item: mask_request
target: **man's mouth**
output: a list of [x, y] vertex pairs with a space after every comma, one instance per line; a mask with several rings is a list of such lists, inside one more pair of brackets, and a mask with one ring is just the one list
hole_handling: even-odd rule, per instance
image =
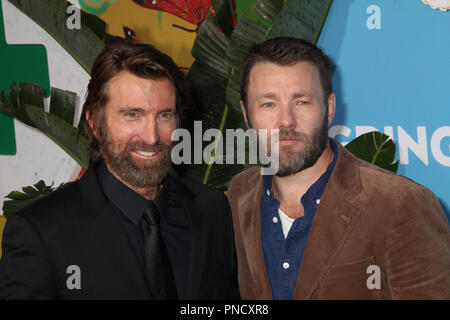
[[138, 155], [142, 158], [151, 159], [156, 158], [159, 152], [142, 151], [138, 150], [134, 150], [133, 152]]
[[292, 137], [283, 137], [278, 139], [281, 141], [300, 141], [300, 139]]
[[281, 138], [283, 139], [279, 139], [279, 142], [280, 146], [285, 146], [297, 144], [301, 141], [300, 140], [295, 138]]

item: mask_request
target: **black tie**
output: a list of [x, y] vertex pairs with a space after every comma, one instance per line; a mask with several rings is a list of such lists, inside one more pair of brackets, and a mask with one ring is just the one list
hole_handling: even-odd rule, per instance
[[149, 201], [149, 206], [144, 212], [143, 218], [144, 220], [143, 226], [145, 246], [145, 259], [147, 271], [147, 276], [154, 299], [161, 300], [171, 300], [177, 298], [173, 274], [172, 269], [167, 250], [164, 241], [161, 236], [160, 227], [160, 215], [156, 206], [153, 201]]

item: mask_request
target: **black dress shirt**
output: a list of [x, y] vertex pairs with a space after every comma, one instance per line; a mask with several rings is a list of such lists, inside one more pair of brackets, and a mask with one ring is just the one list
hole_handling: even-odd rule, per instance
[[149, 201], [153, 201], [157, 207], [161, 215], [160, 225], [162, 237], [166, 245], [171, 263], [177, 291], [178, 299], [185, 299], [187, 295], [188, 277], [190, 261], [190, 250], [192, 237], [191, 235], [189, 221], [184, 211], [175, 186], [172, 182], [169, 174], [163, 182], [163, 187], [156, 198], [153, 200], [148, 200], [129, 188], [117, 179], [107, 168], [105, 163], [102, 161], [94, 164], [94, 169], [98, 178], [101, 187], [105, 195], [112, 203], [115, 210], [118, 215], [131, 244], [134, 249], [144, 271], [145, 270], [144, 239], [144, 235], [141, 226], [141, 221], [144, 211], [147, 207]]

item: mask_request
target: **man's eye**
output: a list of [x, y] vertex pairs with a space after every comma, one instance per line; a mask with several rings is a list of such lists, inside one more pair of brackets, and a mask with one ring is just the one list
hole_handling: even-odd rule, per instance
[[264, 103], [263, 106], [264, 107], [270, 108], [274, 106], [275, 105], [271, 102], [266, 102], [268, 103]]
[[304, 105], [308, 104], [308, 101], [302, 100], [300, 100], [296, 103], [299, 105]]
[[173, 112], [164, 112], [160, 114], [160, 117], [164, 119], [171, 119], [173, 116]]
[[137, 118], [139, 114], [136, 112], [130, 112], [126, 114], [128, 116], [126, 117], [133, 118]]

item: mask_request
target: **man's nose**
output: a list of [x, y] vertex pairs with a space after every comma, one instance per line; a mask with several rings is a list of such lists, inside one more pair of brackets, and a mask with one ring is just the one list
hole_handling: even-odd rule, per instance
[[295, 128], [296, 126], [296, 120], [294, 112], [292, 108], [288, 105], [283, 105], [285, 106], [281, 106], [280, 110], [279, 119], [279, 127], [282, 128]]
[[156, 119], [151, 118], [147, 120], [145, 126], [144, 126], [140, 135], [141, 139], [146, 143], [152, 145], [154, 145], [158, 143], [160, 138], [159, 137], [159, 131]]

